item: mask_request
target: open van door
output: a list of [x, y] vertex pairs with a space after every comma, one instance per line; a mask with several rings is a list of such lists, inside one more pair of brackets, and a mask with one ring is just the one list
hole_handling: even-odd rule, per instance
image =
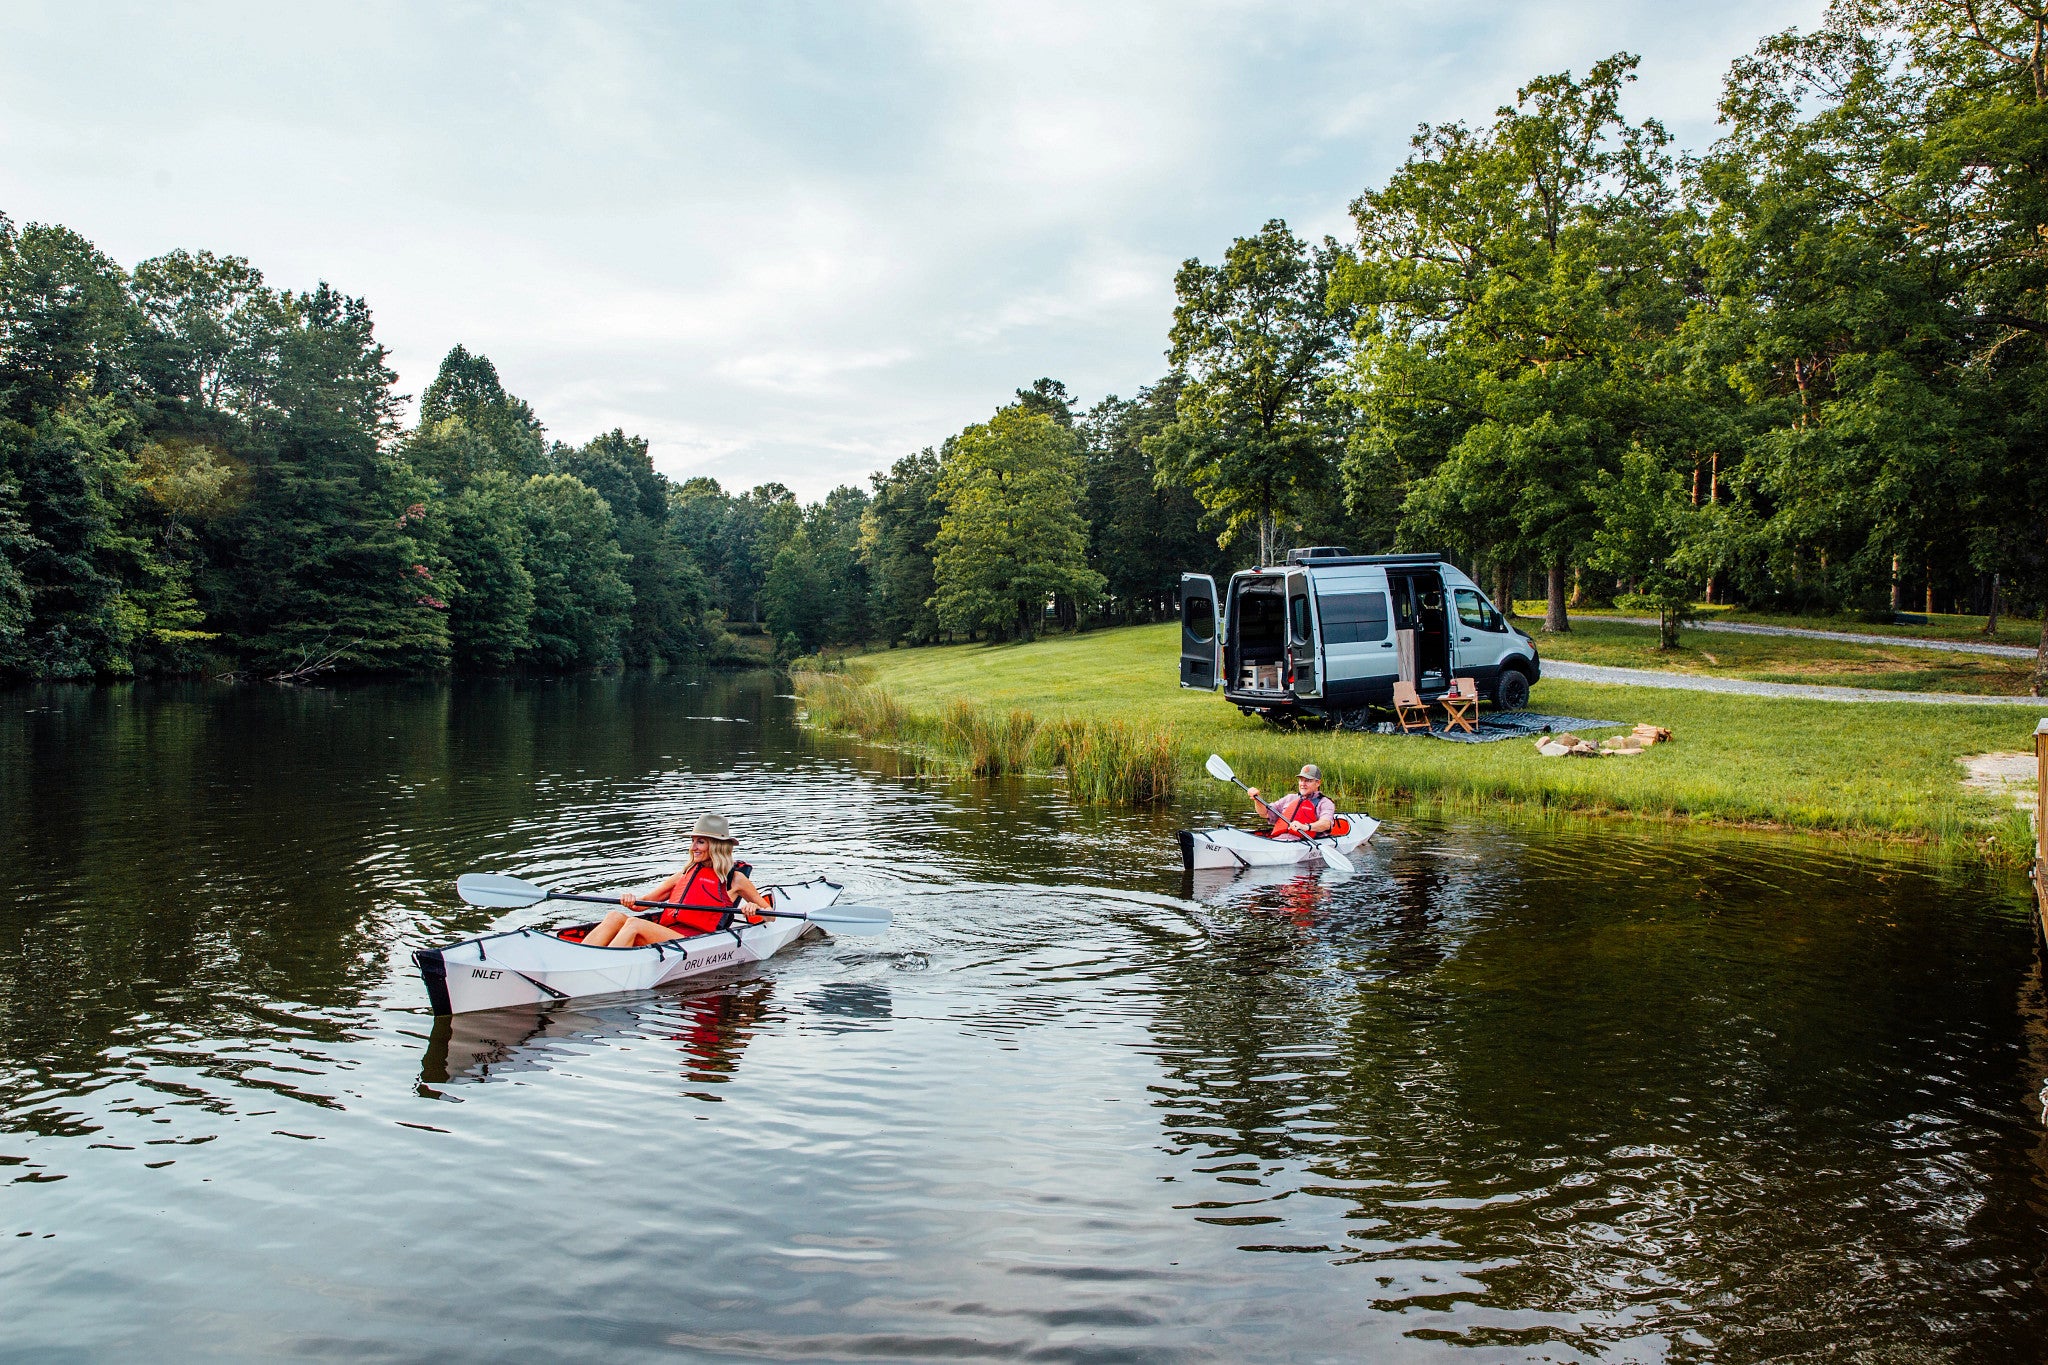
[[1180, 587], [1182, 636], [1179, 674], [1181, 687], [1214, 690], [1220, 683], [1221, 634], [1218, 627], [1217, 594], [1213, 578], [1206, 574], [1183, 574]]
[[1285, 655], [1288, 687], [1298, 697], [1319, 698], [1322, 692], [1321, 634], [1308, 574], [1296, 571], [1287, 574], [1287, 643]]

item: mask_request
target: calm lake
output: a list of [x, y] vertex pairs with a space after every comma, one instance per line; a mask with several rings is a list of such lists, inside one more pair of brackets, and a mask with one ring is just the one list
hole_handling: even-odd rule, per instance
[[[335, 688], [103, 687], [0, 692], [0, 1359], [1396, 1360], [2040, 1361], [2048, 1314], [2048, 1152], [2040, 1120], [2048, 1025], [2021, 877], [1936, 869], [1790, 840], [1399, 817], [1357, 855], [1358, 871], [1187, 881], [1173, 831], [1237, 812], [1230, 788], [1190, 790], [1174, 811], [1078, 808], [1052, 779], [991, 783], [905, 774], [891, 755], [806, 733], [783, 683], [767, 675]], [[683, 861], [677, 830], [707, 808], [729, 815], [762, 882], [822, 870], [896, 916], [889, 936], [809, 942], [743, 976], [558, 1011], [435, 1022], [408, 953], [499, 923], [553, 920], [463, 907], [452, 879], [490, 869], [583, 891], [649, 884]]]

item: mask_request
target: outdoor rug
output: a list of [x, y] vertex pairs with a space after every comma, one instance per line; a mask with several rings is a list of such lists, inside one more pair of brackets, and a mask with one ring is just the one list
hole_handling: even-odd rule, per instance
[[1464, 743], [1489, 743], [1513, 738], [1534, 736], [1546, 731], [1557, 733], [1620, 727], [1620, 722], [1519, 711], [1503, 713], [1483, 713], [1475, 717], [1476, 733], [1436, 728], [1434, 724], [1430, 733], [1433, 738]]

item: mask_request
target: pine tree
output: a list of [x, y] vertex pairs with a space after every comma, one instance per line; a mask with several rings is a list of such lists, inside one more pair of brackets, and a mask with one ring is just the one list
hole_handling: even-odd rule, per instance
[[873, 498], [863, 515], [859, 550], [873, 586], [874, 629], [892, 643], [906, 640], [917, 644], [933, 639], [941, 628], [929, 602], [935, 591], [932, 545], [938, 534], [943, 507], [939, 499], [940, 456], [929, 448], [896, 461], [887, 474], [872, 475]]
[[613, 667], [620, 663], [633, 599], [623, 572], [628, 559], [618, 547], [611, 509], [597, 493], [570, 475], [557, 474], [531, 477], [519, 490], [527, 535], [525, 562], [533, 580], [533, 605], [526, 658], [544, 668], [567, 670]]
[[249, 653], [259, 667], [288, 672], [313, 667], [404, 670], [445, 666], [449, 647], [443, 568], [429, 504], [434, 489], [385, 445], [395, 436], [393, 379], [364, 301], [343, 296], [324, 285], [291, 301], [290, 326], [278, 341], [279, 375], [256, 420], [250, 498], [216, 533], [233, 542], [232, 554], [216, 544], [216, 562], [233, 563], [222, 597]]
[[443, 543], [454, 574], [449, 616], [453, 661], [458, 668], [502, 669], [512, 664], [531, 643], [529, 624], [535, 604], [534, 581], [525, 564], [527, 535], [519, 487], [504, 472], [493, 470], [481, 474], [447, 502], [447, 533]]

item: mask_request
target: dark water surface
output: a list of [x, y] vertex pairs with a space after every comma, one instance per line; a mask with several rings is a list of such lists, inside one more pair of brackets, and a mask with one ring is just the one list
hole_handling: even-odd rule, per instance
[[[806, 736], [767, 677], [304, 690], [48, 689], [0, 694], [0, 1358], [686, 1359], [2040, 1361], [2048, 1351], [2048, 1161], [2039, 1114], [2048, 1038], [2019, 879], [1932, 870], [1791, 841], [1397, 819], [1359, 858], [1359, 872], [1184, 883], [1171, 833], [1222, 792], [1155, 815], [1077, 809], [1051, 780], [993, 784], [893, 775], [889, 756]], [[822, 870], [897, 914], [889, 937], [808, 943], [741, 978], [541, 1014], [436, 1025], [407, 953], [493, 924], [451, 894], [460, 871], [503, 870], [582, 890], [648, 883], [680, 861], [676, 827], [707, 807], [729, 813], [762, 880]]]

